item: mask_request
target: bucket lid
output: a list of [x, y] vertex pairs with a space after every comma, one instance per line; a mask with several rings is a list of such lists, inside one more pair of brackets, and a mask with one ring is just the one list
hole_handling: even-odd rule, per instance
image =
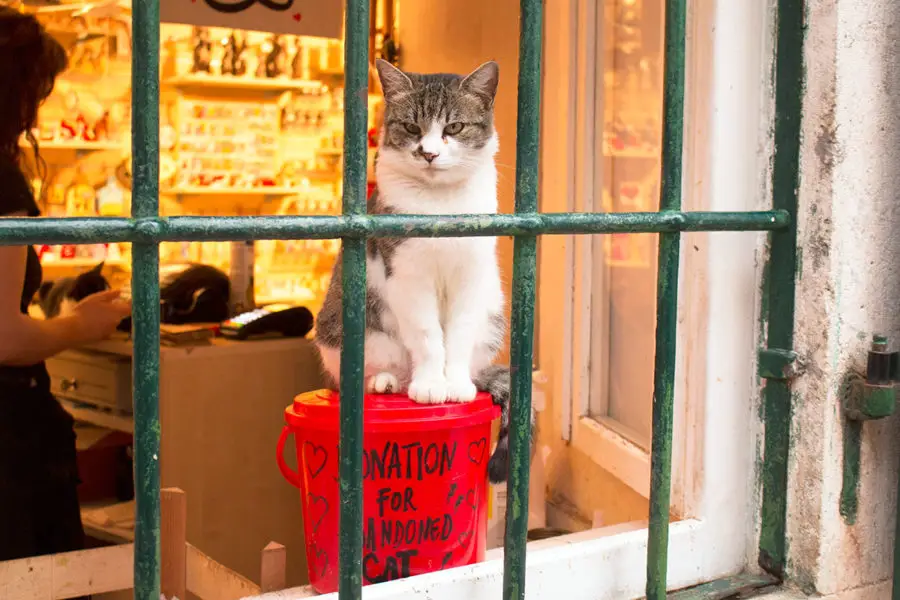
[[[488, 423], [500, 417], [500, 407], [494, 404], [490, 394], [481, 391], [471, 403], [418, 404], [405, 395], [385, 394], [364, 394], [364, 430], [376, 432], [387, 431], [450, 429]], [[329, 390], [319, 390], [298, 395], [290, 406], [285, 409], [285, 419], [290, 428], [307, 429], [334, 430], [339, 429], [339, 393]]]

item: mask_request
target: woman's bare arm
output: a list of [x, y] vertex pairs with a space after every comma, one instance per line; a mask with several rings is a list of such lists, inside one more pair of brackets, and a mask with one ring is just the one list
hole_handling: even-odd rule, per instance
[[76, 316], [57, 318], [44, 321], [33, 319], [19, 311], [24, 283], [27, 255], [27, 246], [0, 246], [0, 364], [17, 366], [35, 364], [67, 348], [86, 343], [92, 337], [83, 325], [82, 320]]

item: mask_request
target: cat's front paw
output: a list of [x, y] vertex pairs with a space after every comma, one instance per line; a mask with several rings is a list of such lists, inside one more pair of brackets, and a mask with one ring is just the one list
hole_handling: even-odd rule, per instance
[[461, 375], [457, 377], [448, 377], [447, 386], [447, 397], [448, 401], [461, 403], [470, 402], [474, 400], [477, 394], [476, 387], [467, 375]]
[[413, 401], [423, 404], [439, 404], [447, 401], [447, 384], [445, 379], [441, 376], [435, 376], [431, 377], [415, 377], [410, 384], [408, 391], [408, 395]]

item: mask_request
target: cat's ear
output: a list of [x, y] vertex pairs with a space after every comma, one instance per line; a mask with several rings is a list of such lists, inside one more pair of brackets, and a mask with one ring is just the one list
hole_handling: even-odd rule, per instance
[[389, 101], [413, 90], [413, 85], [411, 79], [402, 71], [388, 62], [382, 59], [377, 59], [375, 65], [378, 72], [381, 85], [385, 99]]
[[101, 274], [105, 264], [105, 261], [102, 261], [99, 263], [90, 270], [89, 273], [100, 275]]
[[477, 68], [463, 79], [460, 85], [460, 89], [466, 91], [476, 94], [488, 100], [489, 104], [493, 105], [499, 81], [499, 65], [494, 61], [488, 61]]

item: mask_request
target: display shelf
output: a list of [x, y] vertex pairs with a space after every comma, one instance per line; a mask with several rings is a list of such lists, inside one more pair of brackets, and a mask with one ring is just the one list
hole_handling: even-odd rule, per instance
[[[38, 144], [40, 152], [62, 151], [95, 152], [100, 151], [121, 150], [125, 150], [125, 143], [116, 141], [103, 141], [91, 142], [79, 140], [57, 141], [49, 141], [41, 142], [39, 139]], [[26, 148], [32, 148], [26, 141], [21, 141], [19, 147]]]
[[171, 77], [164, 80], [164, 85], [181, 89], [202, 89], [207, 90], [211, 89], [268, 92], [278, 92], [312, 90], [322, 89], [321, 81], [297, 80], [285, 78], [277, 78], [267, 79], [248, 77], [225, 76], [209, 74], [186, 74]]
[[[77, 258], [70, 258], [52, 259], [42, 258], [42, 266], [47, 267], [69, 267], [74, 268], [93, 267], [103, 259]], [[127, 261], [120, 259], [107, 259], [103, 261], [105, 267], [120, 268], [125, 268], [130, 265]]]
[[163, 194], [182, 196], [191, 195], [212, 195], [233, 196], [237, 195], [246, 196], [291, 196], [302, 192], [301, 188], [285, 187], [274, 187], [232, 188], [228, 188], [208, 186], [185, 186], [170, 188], [160, 191]]

